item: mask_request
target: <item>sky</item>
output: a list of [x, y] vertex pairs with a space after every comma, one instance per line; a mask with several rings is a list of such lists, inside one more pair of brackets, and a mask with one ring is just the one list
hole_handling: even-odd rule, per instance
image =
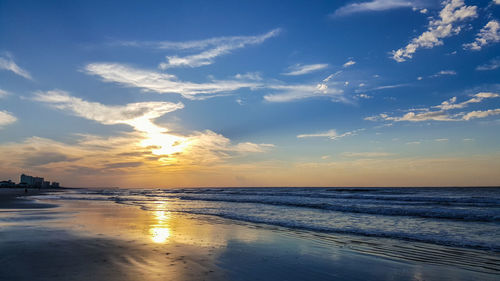
[[487, 186], [500, 184], [500, 0], [443, 0], [251, 1], [0, 1], [0, 179], [19, 181], [19, 174], [25, 173], [74, 187], [145, 187], [306, 186]]

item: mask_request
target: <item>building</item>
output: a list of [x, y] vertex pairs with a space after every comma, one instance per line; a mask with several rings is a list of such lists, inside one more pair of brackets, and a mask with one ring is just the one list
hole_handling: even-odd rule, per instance
[[50, 188], [51, 187], [50, 182], [51, 181], [43, 181], [42, 184], [42, 186], [40, 187], [45, 188]]
[[34, 184], [34, 177], [28, 175], [22, 174], [20, 177], [20, 184], [24, 184], [28, 186], [33, 186]]
[[0, 187], [15, 187], [15, 183], [10, 180], [6, 181], [0, 181]]
[[20, 177], [20, 181], [19, 186], [24, 187], [46, 188], [59, 188], [59, 183], [54, 181], [51, 185], [50, 181], [45, 181], [43, 177], [35, 177], [24, 174], [23, 173]]

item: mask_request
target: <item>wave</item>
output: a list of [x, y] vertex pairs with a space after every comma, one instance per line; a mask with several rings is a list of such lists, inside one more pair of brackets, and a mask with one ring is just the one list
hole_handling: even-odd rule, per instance
[[360, 204], [352, 205], [341, 205], [326, 203], [321, 203], [278, 201], [266, 200], [262, 198], [258, 199], [232, 198], [204, 198], [189, 196], [182, 196], [178, 198], [182, 200], [201, 201], [243, 203], [264, 204], [268, 205], [294, 207], [318, 209], [339, 212], [358, 213], [365, 214], [391, 216], [407, 216], [424, 218], [445, 219], [468, 221], [493, 222], [500, 222], [500, 212], [494, 211], [479, 213], [473, 213], [468, 209], [454, 209], [434, 208], [416, 209], [408, 208], [379, 206], [369, 207], [361, 206]]

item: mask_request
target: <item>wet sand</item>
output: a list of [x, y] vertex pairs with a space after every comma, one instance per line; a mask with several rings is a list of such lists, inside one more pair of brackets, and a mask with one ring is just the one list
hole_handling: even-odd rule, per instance
[[[145, 211], [133, 206], [104, 201], [44, 201], [36, 204], [51, 204], [52, 208], [31, 208], [29, 203], [20, 204], [15, 208], [4, 208], [0, 210], [0, 280], [215, 280], [498, 280], [498, 275], [464, 269], [459, 267], [383, 257], [357, 252], [349, 245], [340, 245], [306, 232], [233, 221], [219, 218], [161, 211]], [[159, 207], [169, 202], [158, 202]], [[16, 206], [8, 202], [6, 206]], [[4, 198], [1, 205], [8, 201]]]
[[54, 207], [54, 205], [46, 204], [41, 204], [33, 200], [29, 200], [29, 196], [38, 195], [50, 192], [62, 192], [62, 189], [47, 189], [29, 188], [25, 190], [25, 188], [0, 188], [0, 209], [14, 209], [18, 208], [22, 209], [27, 208], [47, 208]]

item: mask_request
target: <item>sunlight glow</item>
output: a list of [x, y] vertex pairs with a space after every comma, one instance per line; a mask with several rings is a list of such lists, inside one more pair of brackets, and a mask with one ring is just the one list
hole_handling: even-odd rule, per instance
[[137, 129], [145, 133], [145, 139], [141, 142], [141, 146], [146, 147], [154, 147], [151, 152], [156, 155], [168, 155], [181, 152], [185, 150], [188, 146], [187, 138], [169, 134], [167, 129], [158, 126], [151, 122], [151, 120], [147, 118], [139, 118], [134, 120], [130, 124]]
[[170, 212], [163, 210], [167, 207], [167, 203], [163, 201], [158, 201], [160, 202], [156, 202], [159, 210], [154, 212], [154, 216], [156, 221], [156, 223], [152, 225], [149, 231], [152, 241], [156, 243], [163, 243], [167, 242], [171, 234], [169, 223], [171, 216]]

